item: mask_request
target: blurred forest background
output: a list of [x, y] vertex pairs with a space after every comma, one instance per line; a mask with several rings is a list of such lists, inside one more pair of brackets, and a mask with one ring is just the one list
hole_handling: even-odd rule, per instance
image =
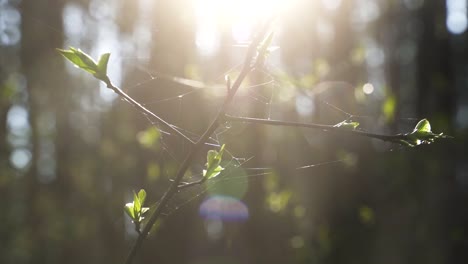
[[[0, 263], [122, 263], [136, 234], [122, 207], [131, 200], [132, 191], [146, 188], [151, 204], [160, 197], [190, 146], [118, 98], [95, 79], [64, 60], [54, 49], [72, 46], [96, 56], [110, 51], [109, 73], [111, 80], [147, 107], [194, 139], [204, 131], [225, 96], [224, 75], [236, 76], [255, 22], [276, 8], [280, 11], [275, 24], [274, 48], [263, 69], [256, 71], [240, 90], [229, 113], [233, 115], [315, 123], [335, 124], [349, 118], [360, 123], [359, 129], [386, 134], [410, 132], [419, 119], [429, 118], [433, 131], [456, 137], [412, 149], [373, 140], [304, 129], [231, 123], [224, 124], [210, 142], [214, 146], [225, 143], [229, 152], [225, 157], [233, 168], [212, 182], [180, 193], [166, 210], [164, 218], [139, 252], [138, 263], [460, 263], [468, 260], [468, 150], [468, 65], [467, 0], [391, 0], [229, 1], [187, 0], [163, 1], [141, 0], [0, 0]], [[186, 180], [197, 179], [206, 160], [206, 147], [190, 170]], [[212, 203], [231, 202], [232, 208], [217, 218], [207, 214]]]

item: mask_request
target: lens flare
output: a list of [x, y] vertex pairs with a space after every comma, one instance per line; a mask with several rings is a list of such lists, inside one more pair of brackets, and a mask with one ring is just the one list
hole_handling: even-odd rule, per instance
[[227, 196], [212, 196], [205, 200], [200, 206], [199, 210], [199, 214], [206, 219], [216, 220], [221, 220], [225, 221], [234, 222], [245, 221], [249, 216], [248, 208], [243, 202], [235, 198]]

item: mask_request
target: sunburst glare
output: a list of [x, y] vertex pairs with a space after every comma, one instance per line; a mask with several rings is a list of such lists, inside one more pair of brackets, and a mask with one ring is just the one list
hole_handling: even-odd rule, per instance
[[201, 55], [210, 56], [216, 54], [220, 45], [221, 34], [230, 33], [233, 40], [237, 43], [244, 43], [248, 41], [252, 28], [258, 22], [268, 18], [274, 16], [284, 13], [294, 1], [278, 0], [194, 0], [194, 4], [196, 20], [196, 27], [197, 31], [196, 38], [196, 43], [198, 50]]

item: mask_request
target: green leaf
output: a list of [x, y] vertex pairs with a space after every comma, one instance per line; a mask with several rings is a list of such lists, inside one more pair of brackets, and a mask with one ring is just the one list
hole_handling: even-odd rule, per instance
[[223, 169], [224, 171], [224, 168], [219, 164], [221, 163], [225, 145], [222, 145], [222, 146], [219, 152], [215, 150], [209, 150], [207, 154], [207, 157], [206, 170], [203, 171], [203, 176], [207, 178], [205, 179], [210, 179], [215, 177], [220, 174]]
[[345, 121], [343, 121], [333, 126], [334, 127], [338, 127], [346, 129], [353, 129], [353, 130], [357, 128], [359, 126], [359, 122], [355, 122], [351, 121], [348, 122], [346, 119]]
[[78, 49], [76, 49], [72, 47], [71, 46], [69, 50], [68, 50], [57, 49], [63, 56], [69, 60], [78, 67], [92, 74], [96, 74], [98, 70], [98, 67], [96, 63], [89, 55]]
[[142, 209], [140, 213], [139, 222], [141, 222], [146, 218], [142, 216], [144, 215], [144, 214], [150, 210], [150, 208], [148, 207], [142, 207]]
[[135, 216], [138, 217], [141, 211], [141, 204], [138, 196], [134, 191], [133, 195], [134, 193], [134, 202], [133, 200], [134, 208]]
[[143, 206], [146, 198], [146, 191], [143, 189], [141, 189], [138, 193], [139, 203], [140, 201], [141, 206]]
[[81, 60], [81, 59], [75, 52], [71, 50], [67, 50], [57, 49], [60, 54], [77, 66], [77, 67], [82, 68], [86, 67], [85, 63]]
[[219, 160], [218, 164], [219, 163], [221, 162], [221, 161], [225, 146], [225, 144], [223, 144], [220, 149], [219, 153], [218, 153], [217, 157]]
[[218, 152], [215, 150], [209, 150], [207, 154], [207, 166], [208, 168], [214, 166], [212, 165], [216, 162], [215, 160], [218, 155]]
[[141, 222], [146, 218], [142, 216], [150, 210], [150, 208], [148, 207], [142, 207], [146, 199], [146, 192], [143, 188], [137, 193], [133, 192], [133, 202], [131, 203], [127, 203], [124, 208], [126, 213], [127, 213], [132, 220], [135, 225], [135, 229], [139, 232]]
[[203, 174], [207, 179], [211, 179], [219, 175], [224, 169], [222, 166], [216, 166], [218, 167], [207, 170], [203, 170]]
[[110, 55], [110, 53], [105, 53], [100, 56], [97, 66], [99, 72], [105, 74], [103, 75], [107, 75], [107, 67]]
[[107, 83], [109, 82], [107, 75], [107, 66], [110, 55], [110, 53], [106, 53], [101, 55], [98, 63], [90, 56], [79, 49], [74, 48], [70, 46], [69, 50], [57, 49], [60, 54], [61, 54], [76, 66], [90, 73], [95, 77]]
[[134, 204], [132, 203], [127, 203], [124, 207], [124, 209], [128, 216], [133, 220], [135, 220], [136, 217], [134, 211], [135, 213], [134, 208]]
[[419, 121], [415, 127], [413, 132], [417, 131], [422, 132], [431, 132], [431, 126], [428, 120], [427, 119], [423, 119]]
[[421, 119], [417, 124], [412, 132], [403, 135], [404, 138], [397, 141], [399, 143], [410, 147], [414, 147], [418, 145], [424, 144], [428, 144], [433, 143], [436, 139], [443, 138], [451, 138], [450, 136], [446, 136], [442, 133], [436, 134], [431, 131], [431, 125], [427, 119]]
[[108, 83], [109, 80], [107, 76], [107, 68], [108, 62], [110, 55], [110, 53], [105, 53], [100, 56], [99, 61], [97, 65], [97, 72], [93, 76], [107, 83]]

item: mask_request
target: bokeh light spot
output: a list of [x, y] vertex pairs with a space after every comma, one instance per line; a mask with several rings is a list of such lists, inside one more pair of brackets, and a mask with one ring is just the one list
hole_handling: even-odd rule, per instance
[[240, 221], [244, 221], [249, 217], [249, 212], [247, 206], [241, 201], [235, 198], [227, 196], [212, 196], [204, 201], [200, 206], [199, 210], [199, 214], [206, 219], [216, 220], [231, 221], [235, 222]]
[[446, 26], [450, 33], [455, 34], [461, 34], [466, 31], [468, 26], [467, 7], [467, 0], [446, 0], [447, 11]]
[[448, 30], [453, 34], [461, 34], [466, 31], [468, 24], [467, 16], [466, 13], [458, 12], [453, 12], [448, 15], [446, 23], [447, 25]]
[[368, 95], [373, 93], [374, 91], [374, 87], [371, 83], [367, 83], [363, 85], [362, 89], [364, 93]]
[[325, 8], [329, 10], [333, 10], [337, 9], [340, 5], [341, 4], [341, 0], [321, 0], [321, 1]]
[[30, 162], [32, 156], [30, 151], [26, 149], [16, 149], [11, 153], [10, 157], [10, 161], [13, 166], [17, 169], [23, 170], [24, 169], [25, 169]]
[[304, 246], [304, 239], [300, 236], [293, 236], [295, 237], [291, 238], [290, 243], [291, 247], [296, 249], [301, 248]]

